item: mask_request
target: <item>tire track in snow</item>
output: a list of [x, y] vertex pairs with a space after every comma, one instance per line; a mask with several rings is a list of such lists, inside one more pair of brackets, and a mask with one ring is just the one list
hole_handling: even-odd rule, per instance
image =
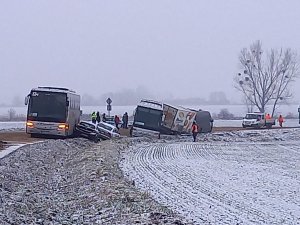
[[[159, 201], [189, 218], [200, 224], [274, 224], [278, 223], [288, 224], [295, 219], [300, 219], [299, 197], [296, 197], [299, 192], [299, 188], [294, 192], [287, 190], [288, 196], [283, 196], [283, 200], [273, 199], [284, 193], [284, 189], [278, 192], [274, 188], [279, 181], [280, 188], [287, 188], [277, 179], [268, 180], [269, 170], [264, 171], [266, 166], [262, 162], [268, 163], [271, 168], [277, 162], [279, 149], [272, 150], [276, 145], [269, 143], [224, 143], [220, 144], [208, 143], [185, 143], [165, 144], [154, 144], [136, 148], [128, 155], [123, 163], [123, 168], [130, 177], [135, 180], [137, 185], [147, 191]], [[284, 176], [285, 181], [299, 187], [299, 179], [292, 180]], [[286, 208], [275, 207], [276, 201]], [[264, 183], [274, 189], [263, 188]], [[281, 219], [287, 217], [292, 217], [286, 221]]]

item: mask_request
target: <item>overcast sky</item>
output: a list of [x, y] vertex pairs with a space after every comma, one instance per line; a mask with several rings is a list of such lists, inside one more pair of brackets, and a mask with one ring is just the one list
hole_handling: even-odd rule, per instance
[[[122, 0], [118, 1], [108, 0], [104, 1], [96, 0], [46, 0], [0, 0], [0, 103], [7, 103], [16, 95], [24, 96], [34, 87], [43, 85], [67, 87], [75, 90], [81, 94], [88, 93], [96, 96], [110, 91], [114, 92], [124, 88], [144, 87], [160, 96], [189, 97], [207, 97], [210, 91], [224, 91], [230, 99], [240, 99], [239, 94], [233, 87], [233, 76], [238, 73], [238, 55], [241, 49], [248, 46], [258, 39], [262, 41], [264, 49], [284, 47], [290, 47], [300, 52], [300, 0], [251, 0], [246, 1], [234, 0], [178, 1], [174, 0]], [[295, 88], [295, 99], [300, 99], [300, 88]], [[299, 87], [300, 80], [293, 85]]]

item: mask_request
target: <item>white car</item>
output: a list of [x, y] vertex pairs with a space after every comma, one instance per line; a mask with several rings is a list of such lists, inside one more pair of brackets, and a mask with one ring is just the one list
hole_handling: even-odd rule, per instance
[[118, 129], [114, 126], [108, 123], [103, 122], [99, 122], [97, 125], [97, 129], [99, 132], [101, 139], [105, 139], [104, 140], [113, 138], [118, 137], [120, 137], [120, 134], [118, 133]]
[[242, 124], [243, 128], [249, 127], [260, 128], [264, 127], [271, 128], [273, 124], [274, 126], [275, 124], [275, 120], [274, 118], [270, 119], [265, 119], [265, 117], [264, 113], [247, 113], [243, 120]]

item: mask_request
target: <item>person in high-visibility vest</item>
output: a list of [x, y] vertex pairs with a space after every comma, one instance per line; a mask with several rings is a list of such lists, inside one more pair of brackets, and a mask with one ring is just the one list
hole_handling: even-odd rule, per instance
[[93, 112], [91, 115], [92, 123], [96, 124], [96, 116], [97, 118], [96, 112]]
[[269, 113], [267, 115], [266, 113], [265, 119], [271, 119], [271, 117]]
[[192, 127], [193, 142], [196, 142], [196, 138], [199, 131], [199, 128], [195, 121], [194, 120]]

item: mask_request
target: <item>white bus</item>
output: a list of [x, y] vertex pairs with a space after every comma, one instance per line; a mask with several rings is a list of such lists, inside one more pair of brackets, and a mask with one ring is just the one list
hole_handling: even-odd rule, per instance
[[28, 105], [27, 116], [26, 129], [26, 133], [31, 134], [31, 136], [35, 136], [40, 134], [44, 135], [67, 136], [71, 136], [74, 132], [76, 124], [78, 124], [80, 120], [81, 111], [80, 110], [80, 96], [73, 91], [65, 88], [53, 87], [39, 87], [31, 90], [27, 97], [25, 99], [25, 105]]

